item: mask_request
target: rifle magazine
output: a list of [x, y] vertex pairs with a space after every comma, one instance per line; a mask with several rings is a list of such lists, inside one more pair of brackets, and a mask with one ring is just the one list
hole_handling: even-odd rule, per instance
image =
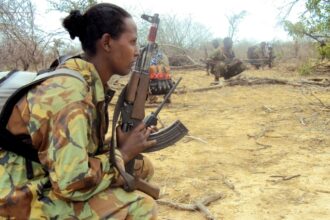
[[174, 144], [184, 137], [188, 132], [188, 129], [178, 120], [177, 120], [169, 126], [160, 130], [157, 132], [153, 133], [149, 136], [148, 140], [155, 140], [157, 141], [156, 145], [145, 150], [144, 153], [157, 151], [170, 146]]

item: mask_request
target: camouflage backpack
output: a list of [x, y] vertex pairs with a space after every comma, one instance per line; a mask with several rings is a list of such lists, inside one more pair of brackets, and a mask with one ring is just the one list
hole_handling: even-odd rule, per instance
[[25, 142], [23, 137], [18, 136], [14, 135], [7, 130], [7, 124], [11, 115], [13, 109], [15, 105], [30, 89], [39, 84], [45, 80], [52, 77], [63, 75], [75, 77], [84, 82], [85, 81], [81, 74], [75, 71], [63, 68], [52, 71], [40, 73], [14, 70], [9, 72], [0, 72], [0, 150], [4, 149], [15, 153], [26, 158], [27, 159], [32, 161], [39, 162], [38, 155], [35, 149], [30, 144]]

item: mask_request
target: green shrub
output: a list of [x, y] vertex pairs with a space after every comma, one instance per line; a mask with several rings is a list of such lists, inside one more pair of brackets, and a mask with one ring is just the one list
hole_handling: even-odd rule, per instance
[[313, 72], [313, 66], [311, 62], [309, 61], [307, 61], [307, 62], [301, 65], [298, 69], [299, 74], [304, 76], [309, 75]]
[[318, 51], [322, 59], [323, 58], [330, 59], [330, 43], [326, 43], [326, 44], [322, 46], [318, 46]]

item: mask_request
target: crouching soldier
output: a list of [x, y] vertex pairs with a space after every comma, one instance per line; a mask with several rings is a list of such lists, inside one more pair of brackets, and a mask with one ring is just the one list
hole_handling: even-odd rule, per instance
[[[219, 78], [222, 77], [226, 80], [243, 72], [246, 68], [242, 61], [236, 58], [234, 53], [232, 49], [233, 43], [231, 38], [227, 37], [223, 39], [223, 47], [218, 46], [210, 56], [208, 60], [211, 64], [211, 73], [214, 74], [214, 83], [212, 84], [218, 84], [219, 82]], [[213, 46], [216, 46], [220, 44], [218, 44], [213, 44]]]

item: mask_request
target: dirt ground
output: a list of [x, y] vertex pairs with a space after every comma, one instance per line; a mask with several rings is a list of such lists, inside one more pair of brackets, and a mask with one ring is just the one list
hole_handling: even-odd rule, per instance
[[[164, 107], [160, 114], [160, 120], [166, 127], [178, 118], [189, 130], [189, 134], [174, 145], [163, 150], [146, 155], [152, 160], [156, 171], [152, 182], [161, 187], [161, 199], [176, 203], [191, 204], [208, 196], [221, 193], [224, 197], [206, 206], [215, 219], [306, 219], [330, 219], [330, 87], [278, 85], [225, 86], [222, 88], [201, 92], [178, 94], [172, 95], [172, 103]], [[212, 76], [207, 76], [205, 71], [173, 71], [173, 79], [183, 78], [177, 90], [207, 87], [213, 80]], [[159, 220], [192, 220], [207, 219], [201, 211], [188, 211], [176, 209], [167, 205], [159, 204]], [[274, 68], [275, 69], [247, 70], [241, 76], [265, 77], [281, 79], [300, 80], [304, 78], [297, 73]], [[330, 79], [330, 72], [321, 77]], [[150, 107], [147, 111], [155, 110]]]

